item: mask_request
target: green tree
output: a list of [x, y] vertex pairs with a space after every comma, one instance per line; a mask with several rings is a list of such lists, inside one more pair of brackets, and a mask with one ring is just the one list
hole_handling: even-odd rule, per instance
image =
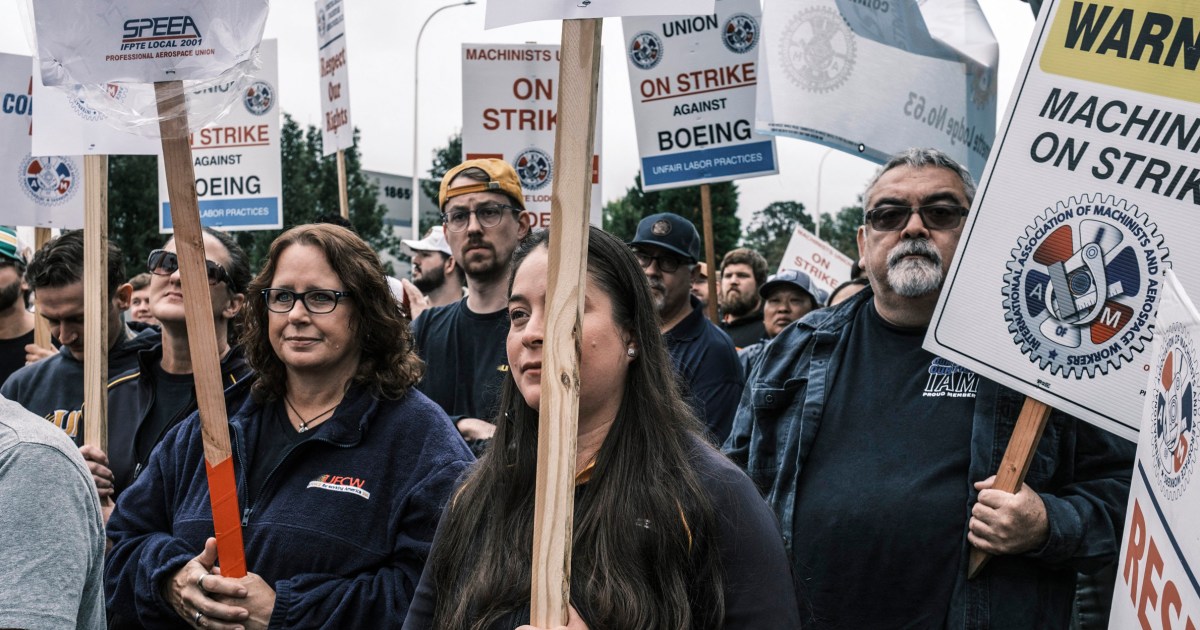
[[[462, 140], [462, 133], [456, 133], [447, 138], [447, 145], [434, 150], [432, 164], [427, 177], [421, 180], [421, 188], [425, 194], [438, 203], [441, 180], [446, 173], [463, 161]], [[440, 215], [436, 211], [432, 213], [427, 212], [421, 218], [421, 225], [437, 225], [441, 223]]]
[[[311, 125], [304, 129], [285, 113], [281, 133], [283, 230], [247, 231], [235, 232], [235, 238], [248, 254], [252, 269], [259, 269], [272, 241], [283, 231], [297, 225], [311, 222], [321, 214], [339, 214], [336, 156], [322, 156], [320, 131]], [[110, 238], [122, 248], [130, 275], [144, 269], [146, 254], [167, 239], [158, 233], [157, 166], [154, 156], [114, 156], [110, 159], [109, 224]], [[350, 221], [358, 232], [376, 251], [400, 252], [400, 241], [384, 228], [383, 218], [387, 208], [377, 202], [377, 187], [362, 173], [360, 155], [356, 146], [345, 150]]]
[[158, 218], [159, 213], [157, 158], [151, 155], [114, 155], [109, 157], [109, 178], [110, 186], [108, 204], [109, 240], [121, 249], [127, 275], [133, 276], [146, 270], [146, 262], [149, 252], [160, 247], [167, 238], [159, 232]]
[[[630, 240], [635, 235], [638, 222], [644, 217], [661, 212], [672, 212], [691, 220], [701, 234], [702, 258], [704, 250], [704, 241], [700, 186], [694, 186], [649, 192], [642, 191], [640, 172], [635, 178], [634, 186], [630, 187], [624, 196], [607, 204], [603, 213], [603, 228], [621, 239]], [[710, 185], [713, 222], [713, 234], [715, 257], [718, 262], [727, 251], [736, 247], [741, 235], [740, 219], [736, 215], [738, 204], [738, 189], [732, 181]]]
[[[767, 259], [769, 269], [776, 269], [780, 263], [797, 224], [810, 232], [815, 232], [813, 219], [801, 203], [793, 201], [772, 202], [765, 208], [754, 213], [748, 230], [742, 241], [742, 246], [756, 250]], [[858, 259], [856, 231], [862, 220], [862, 207], [843, 208], [835, 217], [825, 212], [821, 217], [821, 238], [852, 259]]]

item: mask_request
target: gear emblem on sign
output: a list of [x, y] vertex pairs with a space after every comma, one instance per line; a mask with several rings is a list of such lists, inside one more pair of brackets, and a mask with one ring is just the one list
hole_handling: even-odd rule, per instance
[[1154, 468], [1161, 494], [1171, 501], [1179, 498], [1185, 491], [1195, 466], [1196, 427], [1195, 423], [1200, 405], [1195, 389], [1197, 375], [1195, 346], [1187, 327], [1175, 322], [1161, 333], [1160, 359], [1152, 391], [1148, 392], [1153, 406], [1153, 433], [1151, 437]]
[[1170, 266], [1169, 251], [1148, 214], [1115, 197], [1096, 194], [1073, 197], [1048, 209], [1025, 229], [1026, 236], [1019, 238], [1004, 278], [1003, 303], [1009, 332], [1025, 354], [1043, 370], [1065, 377], [1081, 378], [1119, 368], [1144, 349], [1153, 332], [1153, 319], [1162, 290], [1161, 274]]
[[73, 197], [78, 186], [74, 185], [80, 170], [72, 158], [60, 156], [38, 156], [26, 155], [20, 166], [19, 175], [23, 190], [37, 204], [46, 207], [61, 206]]
[[828, 92], [841, 87], [848, 79], [854, 68], [856, 49], [854, 34], [837, 11], [819, 7], [805, 10], [794, 16], [782, 33], [780, 48], [783, 68], [787, 76], [797, 86], [809, 92]]

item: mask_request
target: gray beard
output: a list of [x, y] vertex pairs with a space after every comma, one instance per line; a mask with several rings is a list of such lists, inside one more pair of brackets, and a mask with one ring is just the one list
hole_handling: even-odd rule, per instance
[[[943, 275], [941, 254], [925, 239], [904, 241], [892, 249], [888, 256], [887, 281], [895, 293], [901, 296], [910, 298], [923, 296], [940, 290], [944, 279]], [[927, 257], [912, 259], [903, 259], [910, 254], [919, 254]]]

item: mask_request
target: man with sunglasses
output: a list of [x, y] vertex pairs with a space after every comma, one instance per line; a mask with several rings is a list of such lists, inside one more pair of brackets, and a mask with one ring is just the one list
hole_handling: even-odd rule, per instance
[[[1134, 452], [1129, 442], [1055, 411], [1040, 442], [1025, 484], [1015, 495], [991, 488], [1024, 397], [924, 350], [922, 344], [976, 188], [968, 171], [935, 149], [912, 149], [890, 158], [864, 192], [865, 220], [858, 232], [859, 254], [871, 286], [835, 307], [816, 312], [786, 328], [766, 347], [741, 402], [725, 450], [757, 482], [779, 517], [809, 628], [1068, 628], [1077, 570], [1097, 570], [1116, 556]], [[995, 556], [979, 577], [967, 581], [967, 561], [971, 544]]]
[[700, 236], [694, 225], [684, 217], [671, 213], [659, 213], [643, 218], [630, 245], [647, 278], [661, 322], [661, 328], [687, 400], [700, 421], [704, 423], [718, 445], [728, 434], [743, 384], [740, 365], [732, 339], [706, 318], [702, 303], [691, 294], [691, 286], [698, 276], [698, 259], [700, 255]]
[[475, 159], [452, 168], [442, 179], [439, 196], [444, 232], [454, 260], [467, 276], [468, 296], [450, 304], [424, 310], [412, 324], [418, 353], [426, 364], [426, 372], [418, 388], [446, 411], [477, 454], [496, 429], [492, 421], [498, 408], [500, 387], [508, 371], [506, 342], [508, 332], [507, 297], [510, 262], [513, 251], [530, 230], [530, 217], [525, 211], [524, 194], [513, 166], [500, 159]]
[[[39, 316], [48, 322], [52, 336], [62, 345], [55, 355], [24, 367], [13, 373], [0, 388], [1, 395], [20, 404], [33, 413], [49, 419], [82, 446], [83, 435], [78, 422], [84, 395], [84, 337], [83, 234], [81, 230], [67, 233], [46, 243], [33, 257], [26, 271], [26, 279], [36, 296]], [[136, 322], [126, 324], [121, 315], [129, 306], [133, 287], [127, 283], [120, 249], [110, 243], [107, 255], [108, 305], [108, 372], [111, 378], [136, 366], [137, 352], [155, 345], [159, 340], [158, 330]]]

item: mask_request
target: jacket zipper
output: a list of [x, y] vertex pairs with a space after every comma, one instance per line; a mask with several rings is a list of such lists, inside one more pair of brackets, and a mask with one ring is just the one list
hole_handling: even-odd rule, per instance
[[253, 512], [255, 502], [260, 498], [267, 495], [275, 475], [279, 468], [288, 461], [294, 451], [308, 444], [320, 442], [339, 448], [350, 448], [355, 445], [338, 444], [327, 439], [319, 438], [313, 438], [292, 446], [286, 451], [281, 459], [269, 472], [257, 496], [251, 498], [250, 493], [248, 474], [243, 451], [239, 444], [235, 433], [232, 437], [232, 442], [237, 454], [239, 463], [243, 472], [243, 488], [246, 498], [246, 504], [242, 512], [241, 526], [246, 527]]

